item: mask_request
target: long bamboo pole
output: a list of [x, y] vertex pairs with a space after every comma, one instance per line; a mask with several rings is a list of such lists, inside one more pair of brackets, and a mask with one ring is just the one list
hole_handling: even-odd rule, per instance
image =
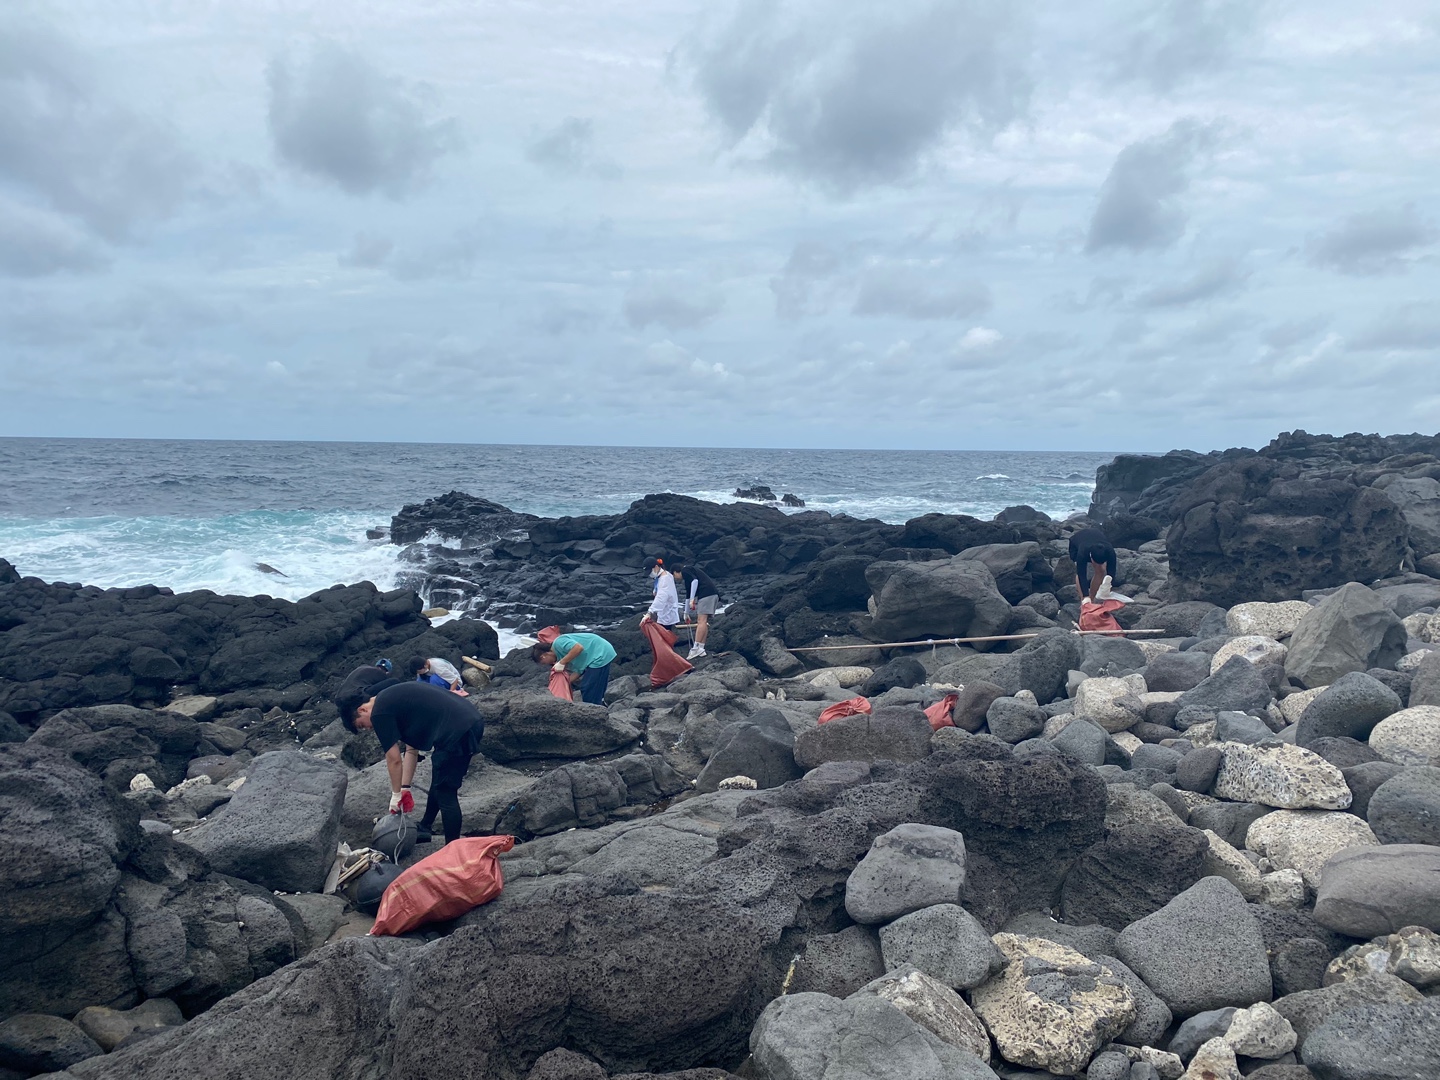
[[[835, 651], [863, 649], [882, 649], [904, 647], [919, 647], [940, 645], [978, 643], [1033, 639], [1042, 635], [1036, 633], [1023, 634], [930, 639], [902, 642], [853, 644], [786, 648], [791, 652]], [[1111, 630], [1071, 630], [1074, 635], [1123, 635], [1162, 634], [1168, 631], [1160, 629]]]

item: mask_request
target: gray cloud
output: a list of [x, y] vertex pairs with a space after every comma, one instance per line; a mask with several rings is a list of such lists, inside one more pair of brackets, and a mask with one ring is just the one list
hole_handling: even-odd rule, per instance
[[709, 287], [695, 283], [682, 275], [672, 276], [661, 275], [647, 278], [633, 285], [626, 294], [623, 305], [624, 318], [631, 327], [639, 330], [653, 323], [670, 330], [693, 329], [711, 321], [724, 307], [724, 297]]
[[274, 57], [269, 67], [269, 126], [277, 156], [291, 167], [334, 184], [354, 196], [380, 191], [398, 198], [424, 181], [435, 161], [455, 145], [454, 125], [450, 120], [428, 121], [414, 88], [383, 74], [361, 56], [328, 42], [319, 44], [301, 65], [284, 55]]
[[1119, 153], [1101, 189], [1099, 200], [1090, 224], [1085, 250], [1090, 253], [1117, 247], [1136, 251], [1169, 247], [1183, 235], [1188, 218], [1177, 200], [1189, 187], [1188, 171], [1195, 157], [1211, 145], [1214, 138], [1213, 129], [1187, 117], [1176, 122], [1162, 134], [1130, 144]]
[[1391, 350], [1406, 351], [1429, 351], [1440, 349], [1440, 315], [1431, 304], [1414, 303], [1397, 307], [1379, 317], [1349, 342], [1349, 349], [1355, 351]]
[[395, 244], [390, 238], [377, 234], [361, 231], [355, 236], [353, 245], [350, 250], [339, 255], [338, 262], [343, 266], [355, 268], [374, 269], [383, 265], [395, 249]]
[[1313, 337], [1326, 327], [1328, 320], [1322, 317], [1313, 317], [1299, 320], [1288, 320], [1271, 326], [1261, 335], [1261, 339], [1270, 349], [1279, 351], [1290, 348]]
[[0, 24], [0, 181], [7, 181], [59, 212], [79, 219], [109, 241], [126, 239], [140, 222], [168, 217], [184, 198], [193, 180], [193, 163], [176, 135], [163, 125], [132, 112], [114, 102], [92, 76], [87, 58], [51, 31], [35, 26]]
[[1353, 275], [1369, 275], [1403, 271], [1409, 267], [1407, 256], [1436, 243], [1437, 232], [1433, 224], [1424, 219], [1415, 205], [1408, 203], [1402, 206], [1351, 215], [1335, 227], [1310, 241], [1308, 255], [1313, 264]]
[[1235, 293], [1243, 287], [1250, 275], [1236, 259], [1220, 259], [1206, 265], [1189, 278], [1174, 282], [1158, 284], [1140, 293], [1135, 302], [1142, 307], [1154, 308], [1179, 307]]
[[829, 284], [844, 266], [844, 258], [833, 248], [823, 243], [814, 241], [803, 241], [796, 244], [781, 273], [770, 280], [770, 288], [775, 297], [777, 317], [792, 319], [822, 314], [829, 309], [834, 290]]
[[1000, 130], [1025, 113], [1032, 84], [1023, 67], [1023, 36], [1014, 5], [989, 4], [976, 0], [899, 0], [883, 6], [860, 0], [743, 0], [731, 7], [728, 17], [691, 40], [685, 50], [705, 106], [737, 142], [754, 134], [768, 145], [767, 160], [777, 168], [842, 189], [900, 178], [911, 172], [920, 156], [948, 132], [965, 126], [982, 133]]
[[408, 245], [398, 251], [390, 262], [392, 275], [400, 281], [413, 281], [443, 278], [468, 278], [482, 255], [487, 249], [494, 250], [495, 238], [484, 222], [470, 225], [455, 227], [441, 239], [422, 243], [414, 246]]
[[1264, 5], [1263, 0], [1168, 0], [1160, 4], [1145, 4], [1138, 27], [1128, 40], [1120, 65], [1123, 76], [1147, 81], [1156, 89], [1167, 91], [1195, 76], [1225, 67], [1251, 33]]
[[966, 280], [944, 280], [939, 268], [887, 265], [868, 267], [862, 276], [852, 310], [853, 314], [865, 316], [894, 316], [916, 319], [940, 319], [967, 318], [986, 312], [992, 306], [989, 291], [983, 283]]
[[572, 176], [587, 174], [611, 179], [619, 175], [619, 169], [615, 164], [602, 158], [596, 148], [593, 119], [569, 116], [530, 144], [526, 150], [526, 156], [534, 164], [557, 175]]
[[39, 277], [68, 271], [79, 272], [94, 270], [106, 264], [105, 256], [87, 234], [62, 218], [11, 202], [0, 196], [0, 274], [18, 277]]

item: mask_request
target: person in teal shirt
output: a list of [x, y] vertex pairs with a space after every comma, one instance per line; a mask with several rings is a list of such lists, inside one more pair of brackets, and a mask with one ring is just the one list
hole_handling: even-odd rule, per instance
[[531, 650], [534, 662], [552, 665], [553, 670], [566, 672], [572, 685], [578, 684], [581, 698], [584, 702], [603, 705], [612, 663], [617, 655], [613, 646], [604, 638], [590, 633], [577, 632], [558, 635], [552, 644], [537, 643]]

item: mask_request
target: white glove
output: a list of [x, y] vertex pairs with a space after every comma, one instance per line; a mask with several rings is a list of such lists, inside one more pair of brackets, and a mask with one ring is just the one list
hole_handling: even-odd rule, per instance
[[1097, 602], [1088, 596], [1084, 596], [1086, 597], [1082, 597], [1081, 603], [1082, 607], [1088, 604], [1093, 604]]
[[402, 797], [402, 792], [393, 792], [390, 798], [389, 805], [389, 813], [398, 813]]
[[1112, 589], [1112, 579], [1110, 575], [1106, 575], [1097, 591], [1096, 597], [1100, 600], [1104, 600], [1110, 597]]
[[563, 672], [567, 670], [567, 666], [565, 661], [559, 659], [552, 667], [552, 671], [558, 673]]

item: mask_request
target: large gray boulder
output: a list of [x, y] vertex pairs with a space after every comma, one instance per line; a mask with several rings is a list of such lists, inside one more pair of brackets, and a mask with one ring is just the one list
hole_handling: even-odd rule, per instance
[[882, 640], [899, 641], [944, 637], [991, 636], [1005, 633], [1011, 617], [1010, 605], [997, 589], [994, 578], [984, 564], [975, 560], [955, 558], [949, 560], [895, 565], [877, 593], [873, 630]]
[[802, 769], [811, 769], [827, 762], [842, 761], [917, 761], [929, 755], [932, 730], [924, 712], [917, 707], [890, 706], [875, 708], [872, 713], [842, 717], [801, 732], [795, 739], [793, 754], [796, 762]]
[[1440, 481], [1433, 476], [1410, 476], [1397, 478], [1383, 477], [1375, 483], [1399, 508], [1409, 527], [1409, 537], [1412, 548], [1418, 557], [1440, 551]]
[[1204, 832], [1177, 823], [1173, 825], [1140, 824], [1109, 828], [1104, 839], [1087, 850], [1071, 869], [1062, 888], [1062, 911], [1067, 922], [1079, 925], [1102, 924], [1118, 931], [1143, 917], [1154, 913], [1203, 877], [1208, 846]]
[[1364, 672], [1348, 672], [1326, 688], [1306, 706], [1299, 719], [1295, 740], [1299, 746], [1309, 746], [1318, 739], [1328, 737], [1347, 737], [1361, 741], [1365, 741], [1376, 724], [1403, 707], [1399, 696], [1387, 686]]
[[1184, 651], [1169, 651], [1160, 653], [1146, 664], [1143, 671], [1147, 689], [1154, 692], [1182, 692], [1190, 690], [1210, 676], [1210, 655], [1197, 650]]
[[760, 789], [776, 787], [800, 776], [802, 771], [796, 764], [794, 753], [795, 736], [783, 714], [778, 709], [760, 709], [744, 720], [727, 725], [720, 732], [715, 749], [696, 780], [696, 789], [702, 792], [717, 790], [721, 781], [733, 776], [742, 775], [752, 778]]
[[202, 854], [216, 870], [274, 890], [290, 892], [320, 892], [335, 855], [347, 782], [343, 767], [299, 751], [273, 751], [253, 760], [245, 783], [227, 805], [211, 819], [177, 839]]
[[1285, 660], [1286, 675], [1306, 688], [1331, 685], [1349, 672], [1362, 672], [1370, 668], [1391, 668], [1405, 652], [1407, 634], [1403, 624], [1375, 593], [1364, 585], [1351, 581], [1324, 599], [1303, 618], [1291, 637]]
[[969, 989], [979, 985], [998, 972], [1005, 964], [1004, 957], [979, 921], [957, 904], [944, 903], [924, 908], [903, 916], [880, 928], [880, 940], [886, 971], [908, 964], [954, 989]]
[[1258, 667], [1242, 657], [1236, 656], [1227, 661], [1221, 668], [1181, 695], [1177, 702], [1179, 709], [1191, 707], [1215, 711], [1263, 712], [1275, 695]]
[[873, 994], [858, 994], [841, 1001], [821, 994], [801, 993], [776, 998], [763, 1011], [752, 1032], [750, 1044], [755, 1068], [761, 1080], [994, 1080], [994, 1073], [977, 1057], [942, 1040], [893, 1005]]
[[102, 1048], [80, 1028], [64, 1018], [41, 1014], [19, 1014], [0, 1022], [0, 1068], [18, 1070], [21, 1075], [58, 1071], [103, 1053]]
[[1039, 544], [1032, 541], [1012, 544], [989, 544], [966, 548], [959, 552], [956, 559], [980, 561], [989, 570], [999, 591], [1009, 603], [1016, 604], [1029, 595], [1048, 590], [1054, 583], [1051, 567], [1043, 555]]
[[1007, 655], [990, 678], [1007, 695], [1015, 695], [1021, 690], [1031, 690], [1040, 704], [1049, 704], [1064, 694], [1068, 672], [1078, 667], [1080, 660], [1080, 649], [1076, 635], [1060, 630], [1042, 631], [1039, 637], [1029, 642], [1019, 651]]
[[1324, 864], [1316, 897], [1314, 917], [1323, 926], [1349, 936], [1368, 939], [1400, 931], [1407, 926], [1423, 926], [1440, 933], [1440, 847], [1416, 844], [1350, 847], [1337, 852]]
[[1310, 1034], [1303, 1047], [1302, 1060], [1320, 1080], [1406, 1080], [1434, 1076], [1440, 1063], [1440, 1000], [1413, 1003], [1354, 1006], [1332, 1015]]
[[1440, 845], [1440, 768], [1425, 766], [1408, 767], [1377, 787], [1367, 806], [1367, 821], [1382, 844]]
[[1154, 913], [1127, 926], [1116, 938], [1117, 955], [1154, 990], [1178, 1018], [1226, 1006], [1244, 1007], [1272, 998], [1271, 975], [1263, 935], [1243, 896], [1229, 880], [1206, 876]]
[[1274, 1002], [1274, 1009], [1290, 1023], [1298, 1036], [1297, 1052], [1301, 1052], [1310, 1035], [1332, 1016], [1347, 1009], [1365, 1005], [1417, 1003], [1423, 1000], [1421, 993], [1409, 984], [1391, 973], [1369, 973], [1324, 986], [1285, 995]]
[[643, 732], [632, 723], [612, 715], [604, 706], [564, 701], [545, 693], [518, 693], [505, 695], [483, 695], [475, 699], [477, 710], [486, 727], [481, 750], [488, 758], [501, 763], [538, 758], [579, 758], [596, 756], [622, 748], [639, 739]]
[[853, 925], [837, 933], [811, 936], [796, 961], [790, 992], [817, 992], [839, 998], [846, 997], [884, 974], [886, 969], [881, 948], [871, 928]]
[[851, 918], [862, 924], [886, 923], [910, 912], [938, 904], [958, 904], [964, 892], [966, 879], [966, 853], [963, 835], [953, 830], [925, 824], [909, 823], [899, 825], [876, 838], [868, 852], [846, 880], [845, 907]]

